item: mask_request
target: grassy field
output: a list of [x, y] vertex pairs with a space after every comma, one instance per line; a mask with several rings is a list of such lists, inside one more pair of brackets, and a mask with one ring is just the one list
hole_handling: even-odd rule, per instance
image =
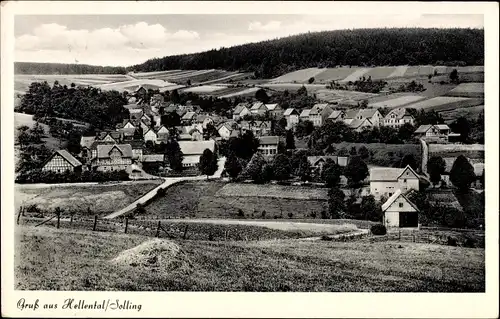
[[447, 93], [448, 96], [472, 97], [484, 97], [484, 83], [462, 83]]
[[406, 105], [405, 108], [413, 108], [418, 110], [422, 109], [426, 111], [432, 111], [430, 110], [439, 111], [443, 111], [452, 110], [458, 108], [470, 107], [484, 104], [484, 99], [475, 98], [457, 97], [443, 96], [440, 96], [418, 102]]
[[288, 73], [276, 78], [271, 81], [274, 83], [307, 83], [308, 80], [312, 77], [314, 77], [324, 71], [324, 69], [316, 68], [306, 68], [308, 69], [303, 69]]
[[394, 144], [372, 143], [352, 143], [344, 142], [342, 143], [331, 144], [337, 151], [345, 147], [349, 152], [352, 147], [356, 147], [358, 150], [361, 146], [365, 146], [368, 149], [370, 153], [374, 153], [365, 161], [368, 164], [384, 166], [392, 166], [390, 163], [394, 161], [398, 158], [402, 158], [403, 156], [409, 154], [413, 155], [418, 164], [421, 160], [421, 153], [419, 144]]
[[432, 292], [477, 292], [485, 290], [484, 249], [476, 249], [425, 244], [386, 242], [365, 243], [357, 242], [314, 242], [290, 240], [278, 241], [225, 242], [152, 240], [143, 236], [38, 227], [21, 226], [16, 229], [15, 266], [15, 288], [23, 290], [40, 290], [159, 291], [298, 291], [353, 292], [367, 291]]
[[189, 92], [201, 94], [206, 93], [210, 93], [225, 89], [228, 87], [217, 85], [204, 85], [202, 86], [197, 86], [189, 88], [182, 90], [182, 92]]
[[338, 102], [341, 103], [347, 101], [347, 100], [352, 101], [361, 101], [366, 99], [370, 99], [378, 96], [377, 94], [361, 92], [356, 91], [338, 90], [322, 89], [315, 91], [316, 99], [330, 103]]
[[[263, 210], [265, 218], [270, 219], [282, 217], [289, 218], [288, 214], [293, 213], [292, 218], [310, 218], [311, 213], [315, 212], [318, 219], [322, 210], [326, 211], [328, 207], [325, 195], [326, 190], [312, 190], [304, 187], [303, 192], [317, 192], [314, 199], [305, 200], [292, 197], [297, 195], [297, 190], [291, 191], [290, 186], [268, 185], [246, 185], [236, 184], [228, 186], [220, 182], [197, 181], [180, 183], [168, 188], [165, 196], [154, 201], [146, 207], [146, 216], [154, 218], [181, 218], [188, 217], [195, 218], [225, 218], [236, 219], [244, 217], [249, 218], [262, 218]], [[269, 196], [265, 193], [272, 188], [274, 196]], [[236, 191], [244, 188], [252, 193]], [[240, 216], [240, 209], [245, 216]], [[257, 191], [258, 187], [262, 190]]]
[[393, 98], [387, 99], [383, 101], [373, 102], [369, 103], [368, 107], [377, 108], [382, 107], [395, 108], [403, 106], [423, 99], [426, 97], [419, 95], [405, 95], [403, 96], [396, 96]]
[[331, 81], [336, 81], [341, 80], [345, 78], [357, 70], [357, 68], [341, 67], [337, 68], [331, 68], [323, 69], [325, 70], [318, 74], [317, 73], [314, 77], [315, 79], [315, 83], [328, 83]]
[[440, 114], [444, 119], [447, 124], [449, 124], [456, 120], [458, 118], [463, 116], [464, 117], [468, 119], [473, 119], [477, 118], [482, 112], [484, 115], [484, 105], [478, 105], [478, 106], [459, 108], [452, 110], [444, 111], [440, 112]]
[[41, 187], [30, 185], [16, 185], [14, 198], [16, 209], [21, 205], [28, 205], [35, 204], [41, 209], [48, 210], [52, 210], [58, 207], [62, 208], [68, 211], [74, 211], [84, 214], [89, 207], [94, 213], [103, 214], [110, 213], [128, 205], [161, 183], [161, 179], [144, 182], [130, 182], [114, 184], [69, 185], [61, 186], [45, 186]]

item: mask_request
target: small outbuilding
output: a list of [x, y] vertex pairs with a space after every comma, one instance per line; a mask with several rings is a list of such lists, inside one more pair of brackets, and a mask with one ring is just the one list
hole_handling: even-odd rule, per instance
[[400, 189], [399, 189], [382, 205], [383, 217], [383, 222], [384, 226], [389, 227], [412, 228], [418, 228], [418, 219], [419, 209], [402, 193]]

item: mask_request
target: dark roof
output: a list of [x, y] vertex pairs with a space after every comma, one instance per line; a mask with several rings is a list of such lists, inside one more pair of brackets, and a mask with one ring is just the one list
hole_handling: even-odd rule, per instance
[[259, 137], [259, 144], [262, 145], [277, 145], [279, 142], [279, 137], [277, 136], [261, 136], [263, 137]]
[[70, 164], [74, 167], [77, 167], [82, 165], [82, 163], [67, 151], [65, 150], [57, 150], [46, 160], [42, 166], [42, 167], [46, 165], [55, 155], [59, 155], [60, 156], [64, 159]]
[[100, 158], [109, 158], [110, 153], [112, 149], [117, 148], [122, 153], [122, 157], [132, 157], [132, 148], [130, 144], [103, 144], [97, 146], [97, 157]]

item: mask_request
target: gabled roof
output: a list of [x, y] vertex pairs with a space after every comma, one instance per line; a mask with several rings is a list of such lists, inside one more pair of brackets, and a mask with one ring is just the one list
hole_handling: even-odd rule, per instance
[[189, 120], [193, 119], [196, 115], [196, 113], [191, 111], [188, 111], [190, 112], [186, 112], [182, 117], [182, 120]]
[[312, 108], [309, 114], [310, 115], [318, 115], [322, 113], [323, 111], [324, 110], [329, 108], [330, 110], [329, 104], [323, 103], [318, 103], [320, 104], [315, 104]]
[[248, 109], [250, 107], [248, 103], [238, 103], [240, 104], [236, 105], [235, 110], [234, 108], [233, 114], [237, 114], [241, 113], [246, 107]]
[[142, 162], [163, 162], [164, 160], [164, 155], [162, 154], [148, 154], [142, 156]]
[[330, 159], [335, 163], [337, 164], [338, 162], [338, 157], [336, 156], [307, 156], [307, 158], [311, 165], [313, 166], [317, 165], [317, 163], [321, 161], [325, 161], [325, 162], [329, 159]]
[[312, 109], [305, 109], [300, 113], [300, 117], [309, 117], [311, 110]]
[[355, 109], [351, 109], [345, 112], [345, 117], [343, 118], [348, 119], [352, 119], [356, 118], [359, 112], [359, 110]]
[[85, 147], [90, 149], [92, 145], [96, 139], [96, 137], [94, 136], [82, 136], [81, 139], [80, 143], [81, 147]]
[[100, 158], [109, 158], [111, 151], [116, 148], [122, 153], [122, 157], [132, 157], [132, 148], [130, 144], [103, 144], [97, 146], [97, 157]]
[[279, 137], [277, 136], [263, 136], [259, 137], [259, 144], [262, 145], [278, 145], [279, 141]]
[[292, 108], [289, 108], [285, 110], [284, 115], [285, 116], [289, 116], [293, 114], [298, 115], [299, 115], [298, 111], [296, 109]]
[[266, 108], [270, 111], [272, 111], [276, 109], [280, 109], [279, 104], [275, 103], [273, 104], [265, 104]]
[[208, 140], [206, 141], [179, 141], [178, 143], [182, 152], [184, 156], [193, 155], [201, 155], [205, 149], [209, 149], [213, 152], [215, 149], [215, 141], [213, 140]]
[[384, 117], [387, 119], [391, 118], [392, 114], [393, 116], [394, 114], [396, 119], [401, 119], [406, 116], [408, 116], [412, 117], [411, 114], [409, 114], [406, 108], [397, 108], [392, 110]]
[[42, 166], [42, 167], [46, 165], [55, 155], [59, 155], [60, 156], [64, 159], [71, 165], [74, 167], [77, 167], [82, 165], [82, 163], [67, 151], [62, 149], [56, 151], [46, 160]]
[[426, 125], [421, 125], [416, 129], [414, 133], [422, 133], [422, 134], [427, 132], [427, 131], [433, 126], [428, 124]]
[[407, 165], [406, 167], [402, 169], [401, 174], [396, 178], [399, 179], [405, 172], [405, 171], [409, 170], [416, 178], [419, 178], [419, 175], [413, 170], [411, 166]]
[[381, 168], [377, 167], [378, 168], [371, 168], [370, 171], [370, 181], [396, 181], [403, 171], [405, 169], [397, 168], [385, 167]]
[[344, 113], [344, 111], [340, 110], [333, 110], [333, 111], [329, 116], [328, 118], [331, 119], [336, 119]]
[[400, 189], [398, 189], [382, 206], [382, 211], [386, 211], [399, 197], [403, 197], [415, 210], [419, 211], [419, 210], [414, 203], [413, 203], [403, 194], [402, 193]]
[[359, 111], [357, 115], [358, 117], [367, 118], [372, 118], [378, 111], [378, 110], [373, 108], [369, 108], [367, 109], [363, 109], [359, 110]]
[[371, 125], [372, 125], [371, 121], [367, 118], [363, 118], [365, 119], [356, 119], [352, 120], [349, 124], [350, 127], [354, 129], [358, 128], [367, 121]]
[[251, 108], [251, 110], [257, 110], [261, 108], [261, 107], [265, 107], [265, 104], [261, 102], [257, 102], [253, 103], [253, 104]]
[[438, 124], [436, 125], [433, 126], [437, 128], [440, 130], [450, 130], [449, 126], [445, 124]]
[[131, 109], [129, 110], [130, 114], [130, 115], [134, 115], [141, 114], [142, 117], [143, 111], [142, 109]]

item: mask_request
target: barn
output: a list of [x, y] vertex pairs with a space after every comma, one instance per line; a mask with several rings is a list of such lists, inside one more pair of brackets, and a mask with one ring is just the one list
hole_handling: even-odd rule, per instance
[[383, 217], [383, 224], [387, 227], [414, 228], [418, 228], [418, 216], [419, 210], [399, 189], [382, 205]]
[[82, 169], [82, 163], [78, 160], [66, 150], [57, 150], [48, 158], [42, 166], [42, 171], [51, 171], [55, 173], [63, 173], [68, 170], [74, 172]]

